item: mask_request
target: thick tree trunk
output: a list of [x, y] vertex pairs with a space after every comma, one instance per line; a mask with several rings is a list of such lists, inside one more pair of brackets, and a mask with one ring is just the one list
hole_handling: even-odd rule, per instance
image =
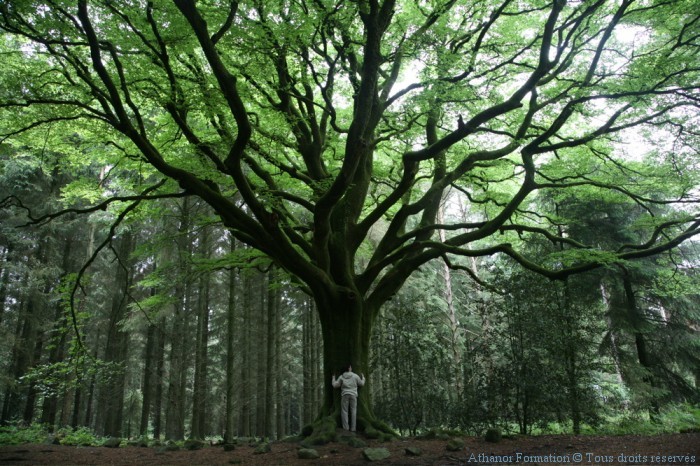
[[[343, 368], [351, 364], [354, 372], [367, 376], [369, 372], [369, 349], [372, 330], [376, 315], [376, 310], [371, 308], [353, 292], [342, 290], [330, 293], [318, 293], [315, 297], [322, 329], [324, 369], [323, 374], [323, 403], [319, 418], [330, 416], [333, 418], [336, 426], [341, 426], [340, 417], [340, 391], [332, 389], [331, 380], [333, 375], [339, 376]], [[372, 382], [368, 378], [365, 387], [360, 389], [358, 398], [357, 429], [364, 432], [369, 428], [388, 430], [383, 424], [378, 422], [373, 413], [369, 386]]]

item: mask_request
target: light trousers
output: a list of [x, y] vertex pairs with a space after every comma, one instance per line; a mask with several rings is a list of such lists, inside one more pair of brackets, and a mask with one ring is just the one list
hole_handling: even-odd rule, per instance
[[[356, 421], [357, 401], [357, 397], [353, 395], [343, 395], [341, 401], [341, 418], [343, 429], [353, 431], [353, 433], [356, 429]], [[349, 409], [350, 411], [350, 422], [349, 424], [348, 419]]]

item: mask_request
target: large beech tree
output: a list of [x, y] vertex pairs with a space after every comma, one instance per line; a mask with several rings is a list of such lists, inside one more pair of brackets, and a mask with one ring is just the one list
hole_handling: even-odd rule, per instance
[[[294, 276], [315, 299], [323, 331], [325, 381], [347, 362], [367, 372], [370, 335], [381, 308], [420, 265], [437, 258], [478, 278], [460, 259], [505, 254], [526, 268], [554, 279], [667, 251], [700, 232], [697, 198], [700, 21], [694, 0], [582, 0], [295, 0], [51, 1], [16, 0], [0, 3], [0, 113], [0, 134], [4, 143], [63, 153], [63, 170], [85, 162], [107, 166], [109, 180], [124, 174], [122, 188], [133, 192], [117, 193], [105, 183], [92, 188], [102, 195], [81, 212], [113, 205], [120, 221], [139, 202], [171, 195], [194, 195], [208, 203], [237, 239], [261, 251]], [[557, 193], [635, 203], [645, 214], [637, 226], [642, 242], [608, 250], [572, 236], [566, 220], [537, 200], [541, 190], [556, 200]], [[558, 255], [530, 258], [518, 251], [519, 241], [541, 236], [560, 246]], [[370, 400], [362, 394], [360, 426], [375, 423]], [[338, 412], [330, 382], [326, 386], [323, 416]], [[448, 197], [469, 215], [437, 214]]]

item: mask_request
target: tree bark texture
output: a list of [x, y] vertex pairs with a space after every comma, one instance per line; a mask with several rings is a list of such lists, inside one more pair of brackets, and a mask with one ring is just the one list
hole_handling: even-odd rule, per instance
[[[226, 400], [225, 405], [225, 416], [224, 439], [224, 443], [233, 443], [236, 435], [235, 412], [236, 405], [235, 401], [236, 393], [236, 368], [234, 364], [237, 346], [236, 305], [237, 284], [238, 268], [231, 268], [228, 277], [228, 298], [226, 312], [226, 364], [225, 387]], [[230, 236], [230, 252], [234, 253], [236, 249], [236, 240]]]
[[129, 258], [134, 246], [133, 235], [126, 230], [118, 241], [116, 250], [120, 264], [117, 269], [110, 308], [107, 323], [107, 331], [104, 355], [104, 360], [112, 365], [113, 372], [107, 383], [101, 385], [98, 412], [102, 420], [99, 430], [103, 435], [118, 437], [122, 435], [122, 425], [124, 406], [125, 379], [124, 374], [128, 348], [128, 334], [122, 331], [120, 324], [126, 314], [131, 271], [129, 265]]
[[[202, 439], [208, 434], [206, 425], [207, 415], [207, 402], [208, 392], [207, 388], [208, 364], [210, 286], [210, 274], [203, 274], [199, 280], [197, 303], [197, 326], [195, 348], [195, 366], [191, 431], [191, 438]], [[209, 257], [210, 243], [209, 229], [205, 226], [201, 231], [201, 249], [204, 257]]]

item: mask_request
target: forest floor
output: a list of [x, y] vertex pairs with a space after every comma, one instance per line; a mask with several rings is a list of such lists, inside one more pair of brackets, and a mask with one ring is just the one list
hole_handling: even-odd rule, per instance
[[[506, 438], [497, 443], [487, 443], [483, 438], [463, 437], [464, 447], [457, 451], [447, 451], [447, 441], [409, 438], [385, 442], [363, 439], [368, 447], [388, 449], [390, 458], [374, 462], [380, 465], [412, 465], [479, 466], [505, 464], [558, 465], [648, 464], [677, 465], [700, 464], [700, 433], [688, 433], [651, 436], [591, 436], [551, 435], [528, 437]], [[232, 451], [226, 451], [220, 446], [210, 446], [194, 451], [165, 451], [161, 448], [132, 446], [117, 448], [31, 444], [0, 446], [0, 465], [174, 465], [279, 465], [301, 466], [308, 464], [333, 465], [369, 465], [363, 454], [364, 448], [354, 448], [343, 441], [315, 447], [320, 459], [299, 459], [297, 443], [273, 442], [269, 453], [256, 454], [253, 446], [238, 446]], [[420, 448], [420, 456], [410, 456], [405, 452], [408, 447]]]

